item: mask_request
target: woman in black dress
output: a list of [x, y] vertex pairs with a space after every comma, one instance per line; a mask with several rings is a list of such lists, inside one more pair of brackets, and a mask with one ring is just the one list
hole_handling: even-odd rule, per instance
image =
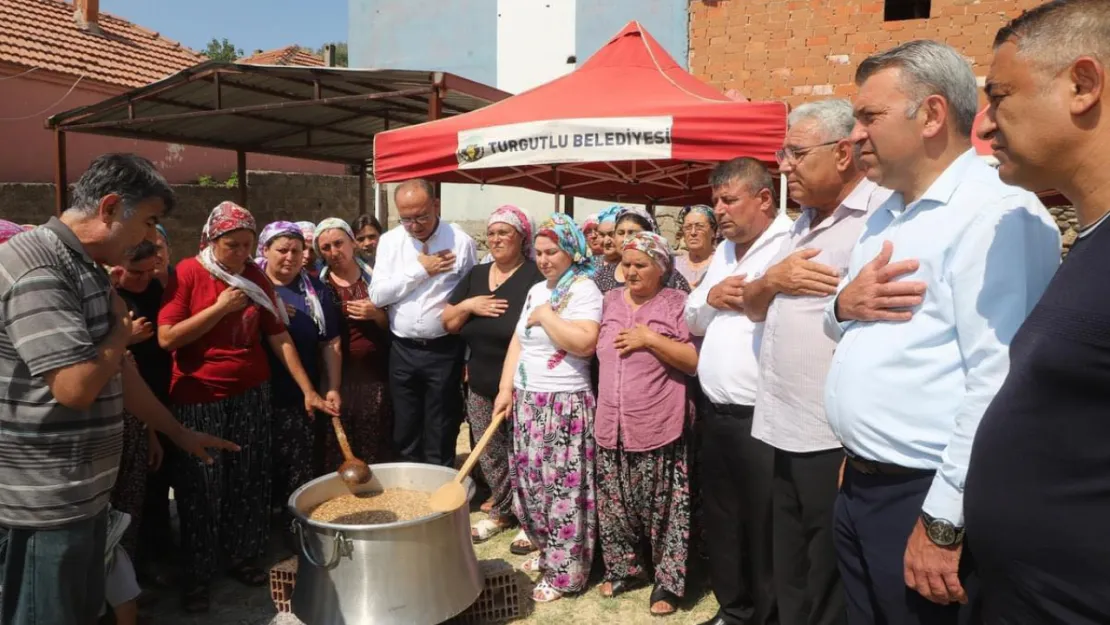
[[[481, 437], [490, 424], [494, 399], [498, 392], [503, 362], [530, 287], [544, 279], [532, 259], [531, 245], [533, 228], [528, 216], [516, 207], [507, 205], [497, 209], [488, 219], [487, 238], [492, 262], [475, 266], [454, 290], [442, 315], [443, 325], [448, 332], [460, 334], [469, 347], [467, 417], [475, 439]], [[472, 539], [479, 543], [517, 524], [512, 509], [512, 493], [509, 470], [510, 439], [507, 424], [502, 424], [480, 460], [482, 472], [492, 491], [489, 518], [478, 522], [472, 529]]]

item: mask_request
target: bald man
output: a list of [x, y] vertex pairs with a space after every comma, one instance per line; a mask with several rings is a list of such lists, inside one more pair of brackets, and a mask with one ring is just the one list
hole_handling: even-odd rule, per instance
[[390, 388], [394, 410], [393, 440], [396, 450], [404, 461], [451, 466], [454, 462], [456, 441], [462, 419], [462, 378], [464, 346], [459, 336], [447, 334], [440, 317], [450, 294], [459, 281], [476, 263], [476, 247], [472, 238], [456, 225], [443, 222], [440, 217], [440, 205], [431, 183], [421, 178], [400, 183], [395, 192], [395, 201], [401, 224], [381, 237], [369, 294], [374, 305], [388, 310], [393, 337], [389, 362]]

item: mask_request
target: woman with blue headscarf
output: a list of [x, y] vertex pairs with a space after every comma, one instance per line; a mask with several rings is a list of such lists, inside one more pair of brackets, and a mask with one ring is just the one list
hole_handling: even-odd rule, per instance
[[[341, 364], [338, 309], [327, 296], [323, 284], [304, 269], [305, 240], [301, 228], [293, 222], [277, 221], [266, 226], [259, 236], [255, 263], [265, 272], [286, 310], [288, 318], [287, 329], [309, 379], [338, 410], [342, 403], [339, 389]], [[273, 426], [271, 430], [273, 503], [284, 510], [286, 502], [294, 490], [317, 475], [313, 466], [315, 428], [312, 421], [296, 408], [304, 403], [300, 390], [278, 362], [272, 350], [268, 350], [271, 366], [271, 399], [273, 407]]]
[[602, 309], [602, 295], [593, 282], [589, 250], [584, 236], [572, 219], [557, 212], [538, 226], [534, 247], [537, 265], [545, 280], [530, 288], [505, 361], [493, 414], [511, 413], [513, 449], [509, 459], [515, 511], [528, 539], [540, 552], [522, 566], [527, 573], [543, 573], [533, 592], [533, 600], [546, 603], [585, 589], [598, 530], [595, 503], [593, 422], [596, 401], [590, 383], [590, 362], [596, 348]]

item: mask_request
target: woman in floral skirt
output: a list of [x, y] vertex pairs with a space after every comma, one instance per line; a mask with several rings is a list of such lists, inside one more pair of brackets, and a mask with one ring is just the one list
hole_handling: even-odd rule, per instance
[[596, 348], [603, 297], [592, 280], [588, 246], [576, 224], [568, 216], [556, 213], [539, 225], [534, 244], [537, 265], [546, 280], [531, 287], [507, 355], [493, 414], [511, 413], [513, 450], [510, 461], [515, 511], [529, 540], [540, 552], [522, 566], [527, 573], [543, 573], [533, 592], [533, 600], [546, 603], [583, 590], [588, 580], [597, 534], [595, 503], [593, 421], [596, 401], [590, 385], [590, 361]]
[[[687, 393], [687, 376], [696, 373], [698, 357], [684, 318], [686, 293], [665, 286], [667, 275], [673, 271], [673, 256], [665, 239], [651, 232], [640, 232], [624, 243], [622, 266], [627, 286], [610, 291], [606, 296], [597, 352], [601, 376], [595, 432], [597, 447], [598, 504], [602, 551], [607, 573], [600, 593], [610, 598], [655, 580], [649, 600], [650, 613], [659, 616], [673, 613], [684, 593], [690, 533], [690, 485], [686, 435], [693, 411]], [[646, 555], [640, 547], [646, 543], [650, 547]]]

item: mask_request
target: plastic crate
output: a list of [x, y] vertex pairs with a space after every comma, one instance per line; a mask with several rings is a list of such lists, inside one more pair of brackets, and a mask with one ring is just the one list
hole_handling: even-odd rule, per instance
[[295, 556], [275, 564], [270, 570], [270, 592], [272, 600], [279, 613], [291, 613], [291, 603], [298, 565], [298, 560]]
[[521, 613], [521, 590], [517, 580], [517, 572], [506, 560], [480, 560], [479, 566], [484, 578], [484, 587], [478, 598], [468, 609], [450, 622], [460, 625], [475, 625], [501, 622], [517, 618]]

